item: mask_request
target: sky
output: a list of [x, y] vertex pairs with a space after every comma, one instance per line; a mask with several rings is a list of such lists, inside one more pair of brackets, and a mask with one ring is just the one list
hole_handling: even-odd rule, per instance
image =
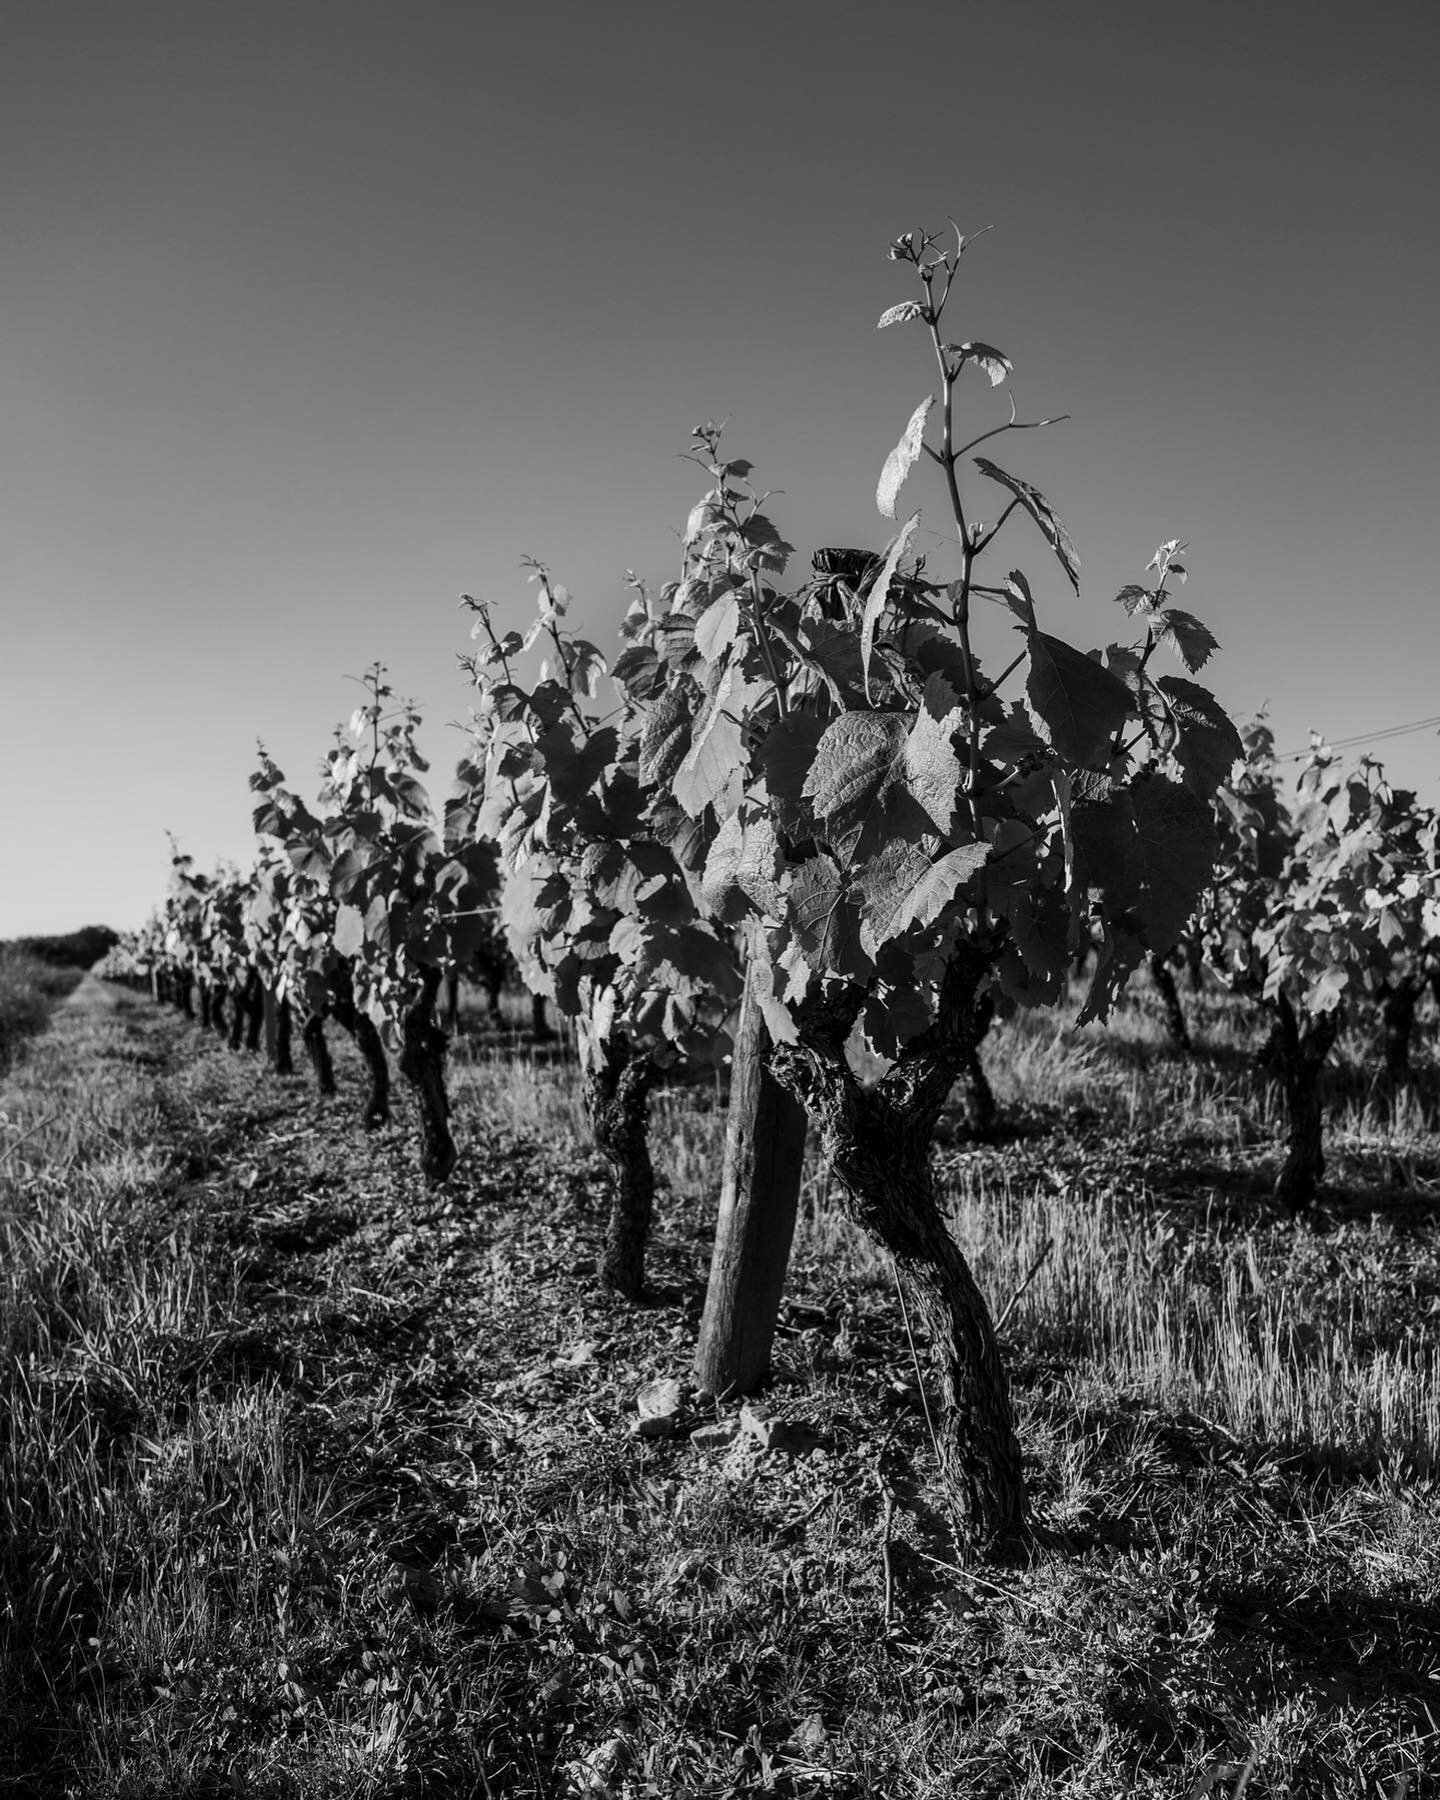
[[[873, 489], [884, 458], [933, 380], [924, 337], [874, 323], [910, 290], [884, 247], [911, 227], [993, 228], [966, 256], [952, 335], [991, 342], [1011, 357], [1021, 418], [1068, 412], [1068, 423], [986, 447], [1049, 496], [1080, 549], [1080, 599], [1023, 519], [1006, 527], [1012, 562], [1033, 576], [1045, 627], [1086, 648], [1123, 635], [1114, 596], [1167, 537], [1189, 542], [1186, 606], [1212, 626], [1223, 648], [1200, 676], [1242, 720], [1267, 703], [1282, 752], [1440, 715], [1440, 368], [1435, 353], [1438, 14], [1412, 5], [1102, 3], [740, 0], [709, 8], [634, 0], [589, 7], [231, 0], [9, 6], [0, 79], [0, 702], [10, 757], [0, 796], [0, 937], [140, 922], [165, 891], [168, 829], [202, 863], [247, 859], [257, 736], [305, 795], [372, 659], [419, 705], [438, 790], [462, 747], [468, 624], [455, 602], [470, 591], [519, 624], [532, 604], [520, 561], [540, 557], [573, 592], [575, 625], [605, 647], [626, 604], [625, 570], [663, 582], [702, 479], [680, 456], [697, 421], [725, 417], [730, 454], [748, 457], [803, 571], [815, 546], [886, 543]], [[1440, 804], [1440, 741], [1432, 728], [1373, 745], [1395, 778]], [[944, 508], [920, 471], [904, 496], [938, 532]], [[975, 387], [974, 430], [1005, 418], [1004, 398]]]

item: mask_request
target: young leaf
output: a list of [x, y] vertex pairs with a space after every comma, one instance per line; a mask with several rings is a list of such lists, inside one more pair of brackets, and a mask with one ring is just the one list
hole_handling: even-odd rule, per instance
[[890, 307], [881, 316], [877, 323], [877, 329], [884, 329], [893, 325], [905, 323], [923, 316], [923, 309], [919, 302], [911, 301], [904, 301]]
[[869, 667], [875, 630], [887, 600], [890, 583], [921, 516], [918, 511], [906, 521], [888, 549], [883, 563], [873, 579], [867, 595], [862, 623], [860, 656], [867, 699], [870, 698]]
[[1132, 698], [1124, 683], [1098, 663], [1056, 638], [1036, 632], [1030, 634], [1030, 666], [1027, 688], [1030, 704], [1046, 726], [1055, 749], [1064, 760], [1084, 765], [1108, 760], [1110, 741], [1117, 729], [1132, 715]]
[[899, 492], [921, 453], [925, 423], [935, 400], [932, 393], [915, 409], [901, 438], [887, 458], [877, 485], [876, 496], [878, 509], [884, 517], [895, 519]]
[[991, 346], [978, 342], [968, 342], [960, 345], [948, 345], [947, 349], [958, 354], [962, 362], [971, 362], [981, 368], [989, 378], [992, 386], [999, 386], [1013, 371], [1013, 366], [1008, 358]]
[[1078, 594], [1080, 562], [1073, 541], [1046, 499], [1037, 489], [1019, 478], [1012, 476], [984, 457], [975, 457], [975, 463], [983, 473], [1008, 489], [1035, 521], [1052, 547]]
[[1165, 637], [1190, 672], [1197, 672], [1219, 646], [1218, 641], [1203, 623], [1188, 613], [1178, 609], [1171, 608], [1158, 615], [1152, 622], [1152, 629], [1158, 637]]

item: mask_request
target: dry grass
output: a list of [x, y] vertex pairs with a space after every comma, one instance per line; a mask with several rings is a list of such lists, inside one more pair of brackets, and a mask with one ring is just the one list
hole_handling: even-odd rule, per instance
[[671, 1189], [655, 1249], [656, 1305], [617, 1308], [591, 1292], [605, 1197], [564, 1055], [471, 1035], [453, 1069], [463, 1167], [440, 1201], [418, 1186], [407, 1127], [367, 1139], [357, 1130], [353, 1060], [341, 1054], [342, 1098], [326, 1105], [151, 1006], [87, 983], [20, 1060], [0, 1104], [0, 1406], [0, 1791], [39, 1796], [282, 1795], [1368, 1795], [1433, 1792], [1440, 1721], [1440, 1629], [1437, 1149], [1419, 1100], [1390, 1119], [1355, 1075], [1338, 1080], [1331, 1191], [1313, 1221], [1277, 1220], [1264, 1200], [1274, 1105], [1245, 1073], [1248, 1021], [1213, 997], [1200, 1010], [1201, 1059], [1171, 1057], [1143, 994], [1107, 1034], [1024, 1022], [998, 1030], [988, 1060], [1014, 1136], [939, 1153], [955, 1225], [997, 1309], [1036, 1271], [1005, 1326], [1043, 1543], [1027, 1568], [956, 1564], [887, 1264], [838, 1217], [820, 1169], [808, 1173], [774, 1399], [820, 1434], [813, 1453], [704, 1452], [627, 1434], [632, 1394], [653, 1375], [684, 1374], [699, 1303], [724, 1116], [713, 1084], [667, 1090], [654, 1101], [657, 1160]]

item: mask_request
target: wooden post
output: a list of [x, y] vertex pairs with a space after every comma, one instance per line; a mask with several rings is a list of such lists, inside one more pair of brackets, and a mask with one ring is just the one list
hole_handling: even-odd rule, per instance
[[797, 1213], [807, 1125], [805, 1109], [771, 1077], [764, 1064], [770, 1038], [748, 977], [733, 1052], [728, 1122], [715, 1244], [695, 1363], [698, 1386], [715, 1395], [752, 1393], [766, 1380]]

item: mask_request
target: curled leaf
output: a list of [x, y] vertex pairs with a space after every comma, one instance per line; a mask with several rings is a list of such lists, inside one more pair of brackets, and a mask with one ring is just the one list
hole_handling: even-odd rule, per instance
[[1043, 495], [1029, 483], [1011, 475], [986, 458], [976, 457], [975, 462], [980, 471], [1007, 488], [1033, 518], [1052, 547], [1078, 594], [1080, 562], [1074, 544], [1059, 518]]
[[869, 668], [876, 626], [886, 603], [890, 584], [921, 516], [917, 510], [906, 522], [889, 547], [884, 561], [871, 584], [866, 600], [861, 633], [861, 663], [867, 698], [869, 698]]
[[992, 386], [999, 386], [1013, 371], [1013, 366], [1008, 358], [991, 346], [978, 342], [968, 342], [960, 345], [948, 345], [948, 349], [958, 355], [962, 363], [968, 362], [976, 364], [988, 375]]
[[892, 306], [883, 313], [877, 323], [877, 329], [884, 329], [890, 326], [909, 322], [923, 315], [923, 307], [916, 301], [905, 301]]

